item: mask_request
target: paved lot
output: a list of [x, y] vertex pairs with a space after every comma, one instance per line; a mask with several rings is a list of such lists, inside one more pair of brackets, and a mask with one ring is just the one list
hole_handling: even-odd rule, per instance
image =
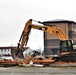
[[42, 68], [36, 67], [27, 68], [23, 67], [10, 67], [8, 68], [0, 67], [0, 75], [76, 75], [76, 68], [72, 67], [67, 68], [65, 67], [66, 68], [53, 67], [45, 67], [47, 68], [43, 67]]

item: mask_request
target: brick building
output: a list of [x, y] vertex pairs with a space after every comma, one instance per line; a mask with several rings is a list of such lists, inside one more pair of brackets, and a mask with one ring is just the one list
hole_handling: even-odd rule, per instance
[[[70, 39], [73, 41], [73, 44], [76, 44], [76, 22], [67, 20], [56, 19], [58, 20], [44, 21], [44, 23], [50, 25], [48, 26], [53, 25], [55, 25], [60, 28], [60, 29], [64, 31], [64, 32], [68, 37]], [[44, 32], [44, 54], [47, 55], [52, 55], [60, 53], [59, 52], [59, 45], [60, 41], [59, 38], [52, 34]]]

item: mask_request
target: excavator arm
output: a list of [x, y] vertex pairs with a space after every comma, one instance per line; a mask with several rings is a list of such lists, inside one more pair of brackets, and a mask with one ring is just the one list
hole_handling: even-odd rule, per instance
[[42, 26], [34, 24], [32, 24], [32, 19], [30, 19], [25, 25], [24, 29], [21, 36], [20, 41], [19, 39], [20, 48], [21, 48], [25, 47], [23, 46], [26, 45], [29, 37], [29, 34], [32, 28], [35, 29], [42, 30], [42, 31], [50, 33], [55, 35], [59, 37], [60, 40], [67, 40], [68, 38], [65, 34], [61, 29], [57, 27], [52, 25], [50, 26]]
[[[31, 19], [26, 22], [28, 23], [26, 23], [23, 31], [18, 44], [18, 52], [16, 53], [16, 57], [20, 51], [20, 54], [18, 55], [22, 54], [22, 53], [24, 49], [24, 44], [26, 46], [29, 38], [29, 34], [32, 28], [35, 29], [42, 30], [42, 31], [50, 33], [56, 35], [58, 37], [59, 37], [60, 40], [67, 40], [68, 38], [62, 30], [56, 26], [52, 25], [48, 26], [44, 26], [33, 24], [32, 23], [32, 19]], [[40, 22], [38, 23], [42, 23], [42, 24], [44, 23]]]

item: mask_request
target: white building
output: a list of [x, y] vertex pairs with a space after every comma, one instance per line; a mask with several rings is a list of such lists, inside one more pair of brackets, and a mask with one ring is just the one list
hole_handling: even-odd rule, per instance
[[11, 49], [14, 47], [0, 47], [0, 56], [11, 56]]

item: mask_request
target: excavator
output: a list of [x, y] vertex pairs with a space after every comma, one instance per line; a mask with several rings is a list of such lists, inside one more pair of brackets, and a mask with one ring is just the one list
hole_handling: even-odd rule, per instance
[[[35, 29], [43, 31], [57, 36], [58, 38], [59, 36], [60, 44], [60, 50], [59, 48], [60, 52], [59, 55], [56, 57], [52, 57], [53, 60], [58, 61], [75, 61], [76, 59], [75, 54], [76, 56], [76, 52], [73, 48], [73, 44], [71, 40], [69, 40], [67, 35], [58, 27], [54, 25], [48, 25], [42, 22], [33, 20], [34, 19], [29, 19], [26, 23], [20, 38], [19, 41], [17, 48], [17, 50], [13, 55], [14, 58], [16, 58], [16, 57], [20, 59], [24, 59], [23, 53], [27, 44], [29, 37], [29, 33], [30, 33], [32, 28]], [[39, 22], [37, 23], [43, 24], [43, 26], [35, 24], [32, 24], [32, 21]]]

